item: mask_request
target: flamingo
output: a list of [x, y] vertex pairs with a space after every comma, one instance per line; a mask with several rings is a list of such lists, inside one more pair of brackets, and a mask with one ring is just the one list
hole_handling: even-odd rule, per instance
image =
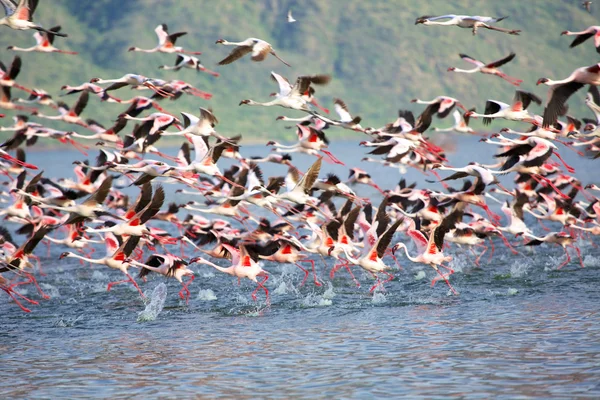
[[589, 38], [594, 37], [594, 47], [596, 48], [596, 52], [600, 54], [600, 26], [591, 26], [586, 29], [582, 31], [576, 32], [572, 32], [567, 30], [562, 32], [561, 31], [561, 35], [574, 36], [578, 36], [574, 40], [569, 47], [573, 48], [588, 40]]
[[[406, 245], [400, 241], [392, 247], [392, 253], [395, 253], [398, 249], [402, 248], [410, 261], [430, 265], [445, 281], [454, 294], [458, 294], [447, 279], [447, 274], [442, 274], [438, 267], [439, 266], [446, 268], [442, 263], [452, 261], [452, 256], [445, 256], [442, 251], [444, 242], [444, 238], [446, 234], [454, 225], [454, 221], [448, 216], [439, 224], [434, 227], [431, 231], [428, 238], [420, 231], [416, 229], [416, 226], [413, 219], [406, 232], [413, 240], [419, 250], [420, 254], [414, 257], [409, 254]], [[449, 274], [453, 274], [453, 270], [448, 268]], [[438, 280], [433, 279], [432, 286]]]
[[55, 37], [60, 30], [61, 30], [61, 26], [56, 26], [51, 28], [47, 31], [35, 32], [33, 36], [36, 41], [36, 45], [28, 48], [20, 48], [16, 46], [8, 46], [7, 50], [26, 52], [58, 53], [65, 54], [73, 55], [77, 55], [79, 52], [61, 50], [57, 48], [53, 45]]
[[473, 58], [465, 54], [458, 54], [462, 59], [475, 65], [476, 67], [470, 70], [466, 70], [454, 67], [449, 67], [447, 71], [450, 72], [457, 72], [470, 74], [480, 72], [484, 74], [496, 75], [515, 86], [519, 86], [522, 80], [508, 76], [497, 68], [513, 60], [516, 55], [513, 52], [509, 55], [499, 60], [487, 64]]
[[278, 82], [280, 90], [275, 99], [269, 102], [262, 103], [251, 100], [242, 100], [238, 105], [265, 106], [278, 106], [312, 113], [308, 105], [317, 103], [311, 95], [311, 84], [322, 85], [328, 84], [331, 79], [330, 75], [320, 75], [302, 76], [298, 77], [293, 87], [281, 76], [272, 72], [271, 76]]
[[509, 17], [502, 17], [472, 16], [448, 14], [450, 15], [436, 16], [422, 16], [417, 18], [415, 24], [449, 26], [457, 26], [461, 28], [465, 28], [472, 29], [473, 35], [476, 35], [478, 28], [483, 28], [497, 31], [513, 35], [519, 35], [520, 30], [515, 30], [500, 28], [489, 24], [501, 21]]
[[114, 285], [122, 283], [131, 282], [138, 291], [141, 297], [145, 298], [143, 293], [133, 278], [128, 272], [128, 268], [132, 265], [127, 260], [130, 255], [137, 246], [140, 238], [136, 236], [130, 238], [120, 246], [115, 236], [111, 233], [106, 233], [104, 239], [106, 246], [106, 256], [98, 259], [93, 259], [75, 254], [71, 252], [63, 252], [59, 258], [61, 260], [65, 258], [75, 258], [94, 264], [106, 265], [111, 268], [119, 270], [126, 275], [128, 279], [109, 283], [106, 290], [109, 292]]
[[[354, 258], [348, 252], [347, 248], [343, 245], [341, 248], [345, 255], [346, 261], [361, 267], [373, 275], [377, 281], [375, 285], [370, 288], [371, 293], [379, 286], [383, 287], [385, 283], [390, 281], [395, 277], [390, 273], [386, 271], [390, 269], [382, 260], [387, 249], [397, 229], [403, 220], [399, 219], [382, 233], [378, 238], [375, 234], [375, 231], [380, 230], [376, 227], [378, 222], [372, 227], [373, 231], [369, 233], [375, 236], [370, 239], [373, 243], [371, 247], [365, 247], [364, 251], [358, 258]], [[376, 274], [383, 273], [389, 278], [382, 282]], [[335, 248], [332, 246], [329, 253]]]
[[487, 100], [485, 108], [484, 114], [479, 114], [474, 111], [469, 111], [464, 115], [467, 117], [483, 117], [483, 125], [489, 125], [494, 118], [502, 118], [514, 121], [521, 121], [531, 123], [537, 123], [537, 119], [526, 110], [532, 102], [541, 105], [541, 99], [532, 93], [517, 90], [514, 95], [512, 104], [511, 105], [495, 100]]
[[235, 46], [237, 47], [224, 59], [217, 64], [222, 65], [227, 65], [239, 59], [248, 53], [252, 53], [251, 57], [252, 61], [260, 62], [264, 60], [268, 54], [272, 55], [288, 67], [292, 66], [278, 56], [270, 44], [263, 40], [255, 38], [249, 38], [241, 42], [229, 42], [223, 39], [217, 39], [216, 44]]
[[18, 4], [16, 4], [11, 0], [0, 0], [0, 2], [4, 8], [6, 16], [0, 19], [0, 25], [5, 25], [12, 29], [19, 30], [27, 30], [32, 29], [48, 33], [52, 33], [58, 36], [66, 37], [69, 35], [62, 33], [58, 33], [49, 31], [38, 25], [32, 22], [32, 18], [38, 4], [38, 0], [19, 0]]
[[167, 24], [162, 24], [155, 27], [155, 32], [158, 38], [159, 43], [155, 48], [151, 49], [143, 49], [136, 47], [131, 47], [127, 50], [130, 52], [139, 52], [152, 53], [156, 52], [167, 53], [184, 53], [186, 54], [199, 55], [203, 53], [199, 52], [191, 52], [185, 51], [181, 46], [175, 46], [176, 41], [178, 38], [187, 34], [187, 32], [179, 32], [171, 34], [168, 33], [168, 28]]
[[169, 66], [165, 65], [159, 66], [159, 69], [179, 71], [182, 68], [186, 68], [195, 69], [196, 71], [200, 71], [205, 72], [213, 76], [218, 77], [220, 76], [220, 74], [205, 68], [197, 57], [190, 56], [183, 54], [178, 54], [175, 62], [174, 66]]
[[[262, 288], [265, 292], [267, 304], [270, 304], [269, 293], [268, 289], [263, 285], [269, 279], [269, 273], [258, 265], [255, 256], [251, 256], [245, 245], [239, 244], [235, 247], [227, 243], [222, 243], [222, 245], [231, 255], [231, 266], [226, 268], [213, 264], [209, 264], [214, 268], [224, 273], [237, 277], [238, 279], [247, 278], [254, 282], [259, 286], [252, 292], [252, 297], [256, 302], [257, 298], [256, 294], [259, 288]], [[200, 258], [196, 257], [190, 260], [190, 263], [194, 263], [200, 260]], [[258, 282], [257, 277], [265, 277], [262, 281]]]
[[108, 79], [108, 80], [97, 78], [92, 78], [89, 83], [96, 83], [100, 84], [113, 83], [105, 89], [105, 92], [118, 89], [129, 85], [134, 86], [143, 86], [148, 88], [152, 90], [158, 94], [163, 97], [172, 97], [174, 95], [159, 88], [160, 85], [155, 85], [154, 80], [141, 75], [133, 74], [127, 74], [122, 77], [117, 79]]
[[544, 111], [543, 124], [542, 126], [546, 128], [555, 124], [559, 115], [564, 114], [566, 110], [564, 105], [571, 95], [572, 95], [586, 84], [596, 86], [600, 85], [600, 63], [586, 67], [582, 67], [575, 70], [566, 78], [562, 80], [553, 80], [546, 78], [541, 78], [537, 81], [537, 85], [544, 84], [550, 87], [548, 94], [548, 100]]
[[295, 20], [292, 15], [292, 11], [290, 10], [288, 10], [287, 18], [287, 22], [290, 23], [296, 22], [296, 18]]
[[574, 243], [576, 242], [576, 238], [564, 232], [551, 232], [546, 235], [542, 237], [537, 237], [533, 235], [528, 233], [524, 233], [523, 236], [532, 239], [524, 245], [529, 246], [538, 246], [544, 243], [551, 243], [556, 244], [561, 246], [565, 252], [566, 260], [557, 267], [557, 269], [560, 269], [571, 261], [571, 259], [567, 249], [571, 248], [575, 249], [579, 259], [581, 267], [584, 268], [585, 267], [583, 261], [580, 250]]
[[[466, 133], [473, 134], [476, 132], [469, 125], [470, 116], [462, 115], [459, 110], [454, 110], [453, 117], [455, 122], [453, 126], [448, 128], [433, 128], [437, 132], [446, 132], [453, 131], [461, 133]], [[468, 111], [475, 111], [475, 109], [472, 109]]]
[[27, 92], [31, 94], [35, 94], [34, 91], [16, 83], [15, 80], [19, 74], [22, 66], [22, 61], [20, 56], [15, 56], [9, 68], [8, 68], [0, 61], [0, 86], [4, 88], [5, 87], [13, 87]]

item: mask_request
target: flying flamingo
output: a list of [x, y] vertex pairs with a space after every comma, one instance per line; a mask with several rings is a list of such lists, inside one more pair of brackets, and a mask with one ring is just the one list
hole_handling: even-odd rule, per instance
[[213, 76], [218, 77], [221, 75], [216, 72], [210, 70], [203, 66], [200, 61], [197, 57], [190, 56], [182, 54], [178, 54], [174, 66], [169, 66], [165, 65], [159, 66], [159, 69], [180, 71], [180, 69], [185, 68], [195, 69], [196, 71], [200, 71], [205, 72]]
[[153, 79], [141, 75], [133, 74], [127, 74], [122, 77], [117, 79], [111, 79], [107, 80], [98, 78], [92, 78], [89, 83], [96, 83], [100, 84], [113, 83], [105, 89], [105, 92], [118, 89], [129, 85], [134, 86], [144, 86], [152, 90], [163, 97], [172, 97], [172, 94], [163, 90], [158, 87], [153, 83]]
[[[227, 243], [222, 243], [222, 245], [231, 255], [231, 266], [226, 268], [210, 263], [214, 268], [224, 273], [237, 277], [238, 281], [242, 278], [247, 278], [254, 282], [258, 285], [252, 293], [252, 297], [256, 302], [257, 298], [256, 293], [261, 288], [265, 291], [267, 304], [271, 303], [270, 302], [268, 289], [263, 285], [269, 279], [268, 271], [262, 269], [255, 259], [250, 255], [245, 245], [239, 244], [235, 247]], [[190, 259], [190, 263], [194, 263], [202, 259], [198, 257]], [[265, 278], [259, 282], [256, 278], [260, 276]]]
[[502, 59], [486, 64], [465, 54], [458, 54], [462, 59], [475, 65], [476, 67], [470, 70], [466, 70], [454, 67], [449, 67], [447, 71], [452, 72], [457, 72], [470, 74], [480, 72], [484, 74], [496, 75], [515, 86], [519, 86], [522, 82], [522, 80], [508, 76], [497, 68], [513, 60], [515, 56], [515, 52], [509, 55]]
[[570, 96], [587, 84], [587, 85], [600, 86], [600, 63], [585, 67], [577, 68], [566, 78], [562, 80], [553, 80], [546, 78], [541, 78], [537, 81], [537, 85], [544, 84], [550, 87], [548, 94], [548, 101], [544, 110], [543, 127], [547, 128], [555, 124], [559, 116], [566, 111], [564, 105]]
[[500, 28], [489, 24], [501, 21], [509, 17], [496, 17], [498, 18], [483, 16], [470, 16], [449, 14], [451, 15], [435, 16], [422, 16], [417, 18], [415, 24], [450, 26], [457, 26], [461, 28], [465, 28], [472, 29], [473, 35], [476, 35], [478, 28], [483, 28], [497, 31], [513, 35], [519, 35], [520, 30], [515, 30]]
[[5, 87], [14, 87], [21, 90], [25, 91], [31, 94], [35, 94], [34, 91], [23, 86], [18, 84], [14, 81], [19, 74], [22, 66], [22, 61], [20, 56], [15, 56], [9, 68], [7, 68], [0, 60], [0, 86]]
[[155, 32], [158, 38], [159, 42], [155, 48], [151, 49], [143, 49], [136, 47], [131, 47], [127, 50], [130, 52], [139, 52], [152, 53], [156, 52], [167, 53], [183, 53], [195, 55], [199, 55], [203, 53], [199, 52], [191, 52], [185, 51], [181, 46], [175, 46], [176, 41], [178, 38], [187, 34], [187, 32], [179, 32], [171, 34], [168, 33], [168, 28], [167, 24], [162, 24], [155, 27]]
[[143, 293], [135, 281], [127, 271], [131, 264], [126, 261], [130, 255], [137, 246], [140, 238], [136, 236], [130, 238], [120, 246], [115, 236], [111, 233], [106, 233], [104, 240], [107, 252], [105, 257], [97, 259], [93, 259], [85, 257], [69, 252], [63, 252], [58, 259], [71, 258], [75, 258], [94, 264], [98, 264], [105, 265], [111, 268], [120, 270], [129, 279], [108, 283], [107, 290], [109, 292], [114, 285], [122, 283], [131, 282], [139, 292], [141, 297], [145, 298]]
[[67, 37], [67, 34], [61, 33], [51, 32], [36, 24], [32, 20], [33, 15], [38, 4], [38, 0], [19, 0], [18, 4], [16, 4], [11, 0], [0, 0], [0, 2], [4, 8], [6, 16], [0, 19], [0, 25], [5, 25], [16, 30], [26, 30], [33, 29], [48, 33], [52, 33], [58, 36]]
[[[452, 256], [444, 256], [442, 251], [444, 242], [444, 238], [446, 234], [453, 226], [450, 215], [432, 229], [429, 235], [429, 239], [420, 231], [416, 229], [416, 226], [413, 219], [406, 232], [413, 240], [419, 250], [420, 254], [414, 257], [410, 256], [405, 244], [400, 242], [393, 246], [392, 253], [395, 253], [399, 248], [403, 249], [408, 259], [416, 263], [421, 263], [429, 265], [444, 279], [451, 290], [454, 294], [458, 294], [451, 285], [447, 279], [447, 275], [452, 274], [453, 270], [448, 268], [443, 265], [444, 262], [448, 262], [452, 260]], [[449, 274], [442, 274], [437, 266], [441, 266], [449, 270]], [[438, 280], [433, 279], [432, 286]]]
[[561, 35], [574, 36], [578, 36], [574, 40], [569, 47], [573, 48], [588, 40], [589, 38], [594, 37], [594, 45], [596, 49], [597, 53], [600, 53], [600, 26], [591, 26], [586, 29], [582, 31], [578, 32], [572, 32], [567, 30], [562, 32], [561, 31]]
[[79, 52], [61, 50], [57, 48], [53, 45], [55, 37], [60, 30], [61, 30], [61, 26], [56, 26], [48, 30], [50, 31], [35, 32], [33, 36], [36, 41], [36, 45], [28, 48], [20, 48], [16, 46], [8, 46], [7, 50], [26, 52], [58, 53], [65, 54], [73, 55], [77, 55]]
[[290, 68], [292, 66], [286, 62], [277, 55], [270, 44], [263, 40], [255, 38], [249, 38], [241, 42], [229, 42], [223, 39], [216, 40], [216, 44], [219, 44], [231, 46], [237, 46], [227, 57], [218, 63], [220, 65], [227, 65], [239, 59], [248, 53], [252, 53], [251, 57], [252, 61], [263, 61], [269, 53]]

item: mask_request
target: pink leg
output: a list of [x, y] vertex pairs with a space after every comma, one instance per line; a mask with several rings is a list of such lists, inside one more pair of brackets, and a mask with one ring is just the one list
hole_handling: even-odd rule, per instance
[[190, 279], [187, 284], [182, 284], [183, 287], [179, 293], [179, 295], [183, 300], [184, 298], [184, 292], [185, 294], [186, 305], [188, 305], [189, 303], [190, 292], [188, 288], [188, 287], [193, 281], [195, 277], [194, 275], [191, 275]]
[[309, 273], [308, 271], [297, 263], [294, 263], [297, 267], [301, 269], [304, 273], [305, 274], [302, 282], [300, 286], [301, 288], [304, 285], [308, 277]]
[[253, 297], [254, 301], [257, 301], [257, 297], [256, 294], [259, 288], [261, 288], [265, 291], [266, 299], [267, 304], [270, 304], [270, 301], [268, 289], [264, 286], [264, 283], [268, 280], [269, 276], [267, 275], [266, 274], [263, 281], [258, 282], [258, 286], [257, 287], [252, 293], [252, 299]]
[[322, 152], [328, 156], [329, 156], [332, 161], [337, 164], [341, 165], [345, 165], [345, 164], [334, 156], [333, 155], [332, 153], [326, 150], [321, 150], [321, 152]]
[[315, 264], [313, 260], [302, 260], [299, 262], [306, 262], [311, 264], [311, 266], [313, 274], [314, 282], [315, 286], [322, 286], [322, 285], [318, 280], [316, 275]]
[[482, 244], [481, 244], [476, 247], [483, 247], [483, 251], [481, 253], [477, 258], [475, 261], [476, 265], [480, 266], [479, 265], [480, 260], [484, 254], [485, 254], [488, 249], [488, 247]]
[[28, 313], [32, 311], [31, 310], [23, 306], [19, 300], [15, 297], [15, 294], [33, 304], [38, 305], [39, 303], [33, 300], [29, 299], [22, 295], [18, 293], [13, 291], [10, 287], [6, 288], [2, 286], [0, 286], [0, 288], [8, 294], [22, 310], [23, 311]]
[[574, 248], [578, 256], [580, 263], [581, 267], [584, 268], [585, 268], [581, 254], [580, 250], [577, 246], [573, 245], [570, 246], [573, 248]]
[[570, 256], [566, 247], [564, 247], [565, 254], [567, 258], [566, 260], [557, 267], [557, 269], [561, 269], [564, 266], [568, 264], [571, 260]]
[[442, 279], [446, 282], [448, 286], [455, 295], [458, 295], [458, 293], [452, 286], [447, 278], [452, 273], [443, 274], [436, 267], [436, 272], [440, 275], [441, 279], [437, 277], [433, 279], [431, 284], [432, 286], [433, 287], [438, 280]]

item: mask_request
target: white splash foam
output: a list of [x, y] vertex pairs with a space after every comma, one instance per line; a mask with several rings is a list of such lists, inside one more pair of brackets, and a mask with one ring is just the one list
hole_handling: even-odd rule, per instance
[[600, 259], [599, 257], [595, 257], [590, 255], [586, 255], [583, 259], [584, 264], [587, 268], [587, 266], [591, 266], [595, 267], [600, 266]]
[[141, 311], [138, 315], [137, 322], [144, 322], [151, 321], [155, 320], [162, 310], [166, 299], [167, 291], [166, 285], [163, 283], [158, 284], [152, 292], [150, 303], [146, 306], [145, 310]]
[[372, 299], [372, 303], [375, 304], [380, 304], [385, 303], [387, 302], [387, 298], [384, 293], [377, 291], [373, 293]]
[[323, 297], [319, 295], [309, 294], [303, 300], [302, 304], [306, 307], [320, 307], [331, 306], [332, 304], [332, 300], [330, 299], [323, 298]]
[[273, 293], [278, 294], [286, 294], [288, 291], [288, 285], [287, 283], [282, 281], [273, 291]]
[[204, 272], [202, 275], [203, 278], [211, 278], [215, 277], [215, 274], [211, 271], [209, 272]]
[[507, 293], [507, 295], [512, 296], [517, 294], [518, 292], [518, 290], [514, 288], [508, 288]]
[[332, 299], [336, 296], [333, 286], [331, 282], [327, 282], [328, 287], [322, 295], [322, 298], [325, 299], [331, 300]]
[[513, 261], [513, 262], [510, 268], [510, 276], [514, 278], [518, 278], [522, 277], [527, 274], [531, 266], [531, 262], [525, 259], [521, 259], [518, 261]]
[[60, 293], [57, 287], [54, 286], [46, 283], [40, 283], [40, 286], [44, 292], [52, 298], [60, 297]]
[[217, 300], [217, 297], [214, 292], [210, 289], [203, 289], [205, 290], [200, 290], [198, 295], [198, 299], [204, 301], [213, 301]]
[[414, 279], [417, 280], [421, 280], [425, 278], [426, 276], [426, 275], [425, 271], [421, 270], [420, 270], [414, 275]]

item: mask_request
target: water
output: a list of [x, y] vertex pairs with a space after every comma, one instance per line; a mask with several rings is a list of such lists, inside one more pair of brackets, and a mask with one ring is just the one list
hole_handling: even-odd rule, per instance
[[[357, 398], [401, 396], [411, 397], [522, 398], [598, 398], [600, 394], [600, 291], [600, 251], [585, 241], [579, 243], [586, 267], [581, 269], [575, 256], [572, 263], [557, 271], [555, 267], [565, 258], [561, 248], [544, 246], [531, 253], [519, 247], [522, 254], [514, 257], [497, 241], [494, 256], [484, 255], [479, 268], [460, 251], [453, 252], [455, 273], [450, 280], [461, 296], [450, 296], [443, 281], [430, 288], [435, 273], [431, 268], [413, 264], [400, 256], [401, 271], [393, 265], [395, 279], [371, 296], [367, 290], [374, 284], [371, 277], [357, 268], [352, 268], [362, 287], [356, 287], [345, 270], [338, 271], [333, 282], [328, 281], [332, 260], [317, 262], [317, 272], [324, 285], [316, 288], [310, 279], [300, 288], [303, 274], [298, 268], [263, 264], [272, 274], [266, 285], [272, 295], [270, 308], [259, 290], [257, 303], [249, 296], [256, 285], [218, 273], [207, 266], [191, 266], [196, 272], [188, 307], [177, 294], [181, 288], [177, 282], [153, 275], [140, 287], [148, 294], [164, 282], [167, 290], [163, 309], [152, 321], [138, 322], [138, 314], [147, 307], [130, 284], [118, 285], [106, 293], [107, 282], [123, 279], [119, 272], [100, 266], [81, 265], [74, 259], [57, 260], [62, 249], [53, 246], [48, 258], [44, 244], [35, 252], [42, 260], [46, 276], [37, 275], [43, 290], [53, 297], [42, 301], [33, 286], [26, 287], [28, 295], [41, 302], [27, 315], [0, 293], [1, 369], [8, 378], [0, 381], [0, 398], [147, 397], [182, 397]], [[400, 176], [381, 166], [351, 163], [357, 157], [355, 143], [332, 145], [333, 152], [349, 164], [367, 168], [381, 186], [392, 187]], [[53, 176], [68, 175], [67, 155], [73, 161], [78, 153], [32, 153], [28, 155]], [[457, 146], [462, 152], [452, 155], [453, 165], [463, 165], [475, 155], [485, 162], [495, 149], [475, 143], [474, 138], [460, 138]], [[585, 185], [595, 177], [591, 163], [563, 151]], [[244, 155], [264, 154], [264, 146], [242, 148]], [[359, 194], [380, 202], [371, 188], [358, 188]], [[345, 178], [346, 168], [324, 164], [323, 173], [336, 170]], [[306, 168], [314, 159], [300, 156], [294, 158], [300, 168]], [[410, 171], [406, 177], [427, 186], [419, 172]], [[286, 172], [278, 165], [265, 170], [267, 176]], [[168, 187], [167, 201], [173, 198], [172, 187]]]

